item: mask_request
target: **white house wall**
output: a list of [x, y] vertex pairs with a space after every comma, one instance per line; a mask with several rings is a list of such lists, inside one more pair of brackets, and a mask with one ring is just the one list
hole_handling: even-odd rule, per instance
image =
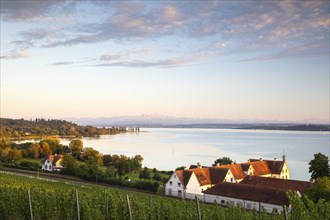
[[184, 194], [183, 187], [183, 182], [182, 184], [176, 174], [177, 173], [173, 173], [172, 175], [165, 185], [165, 195], [169, 195], [174, 196], [183, 197], [183, 192]]
[[[255, 209], [259, 211], [259, 202], [234, 198], [222, 196], [213, 195], [209, 194], [204, 194], [204, 202], [211, 203], [215, 203], [223, 205], [227, 205], [227, 203], [230, 203], [235, 206], [239, 205], [241, 207], [245, 207], [243, 208], [251, 210]], [[267, 212], [268, 213], [272, 213], [274, 208], [279, 213], [283, 211], [283, 207], [279, 205], [277, 205], [266, 203], [260, 203], [260, 207], [262, 211], [264, 208]]]
[[203, 191], [210, 187], [211, 187], [211, 185], [207, 185], [201, 186], [195, 174], [193, 172], [188, 183], [186, 187], [185, 196], [185, 198], [191, 199], [195, 199], [196, 196], [201, 199], [203, 199]]
[[288, 168], [286, 163], [284, 163], [283, 166], [280, 176], [280, 178], [285, 179], [290, 179], [290, 172]]
[[231, 169], [229, 169], [225, 177], [224, 181], [227, 182], [231, 182], [235, 183], [236, 181], [236, 180], [233, 175], [231, 171], [229, 170]]
[[52, 163], [49, 162], [49, 160], [46, 160], [42, 166], [42, 169], [45, 170], [52, 171]]

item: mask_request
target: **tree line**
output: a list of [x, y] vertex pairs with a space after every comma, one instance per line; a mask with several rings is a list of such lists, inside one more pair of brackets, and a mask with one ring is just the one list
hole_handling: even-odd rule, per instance
[[[0, 161], [4, 166], [34, 170], [40, 169], [40, 161], [31, 161], [27, 159], [41, 159], [54, 154], [63, 155], [62, 162], [63, 169], [61, 169], [60, 173], [66, 175], [75, 176], [86, 180], [109, 183], [115, 185], [153, 191], [157, 192], [160, 183], [164, 183], [167, 179], [163, 174], [170, 175], [170, 173], [163, 171], [159, 171], [155, 168], [152, 170], [146, 167], [142, 168], [143, 157], [140, 155], [129, 157], [125, 155], [109, 154], [103, 155], [98, 151], [90, 147], [85, 147], [81, 139], [72, 139], [68, 145], [61, 145], [59, 138], [50, 137], [34, 143], [29, 142], [20, 144], [9, 141], [5, 141], [5, 139], [0, 139]], [[139, 179], [145, 181], [130, 181], [127, 176], [132, 174], [138, 175]]]
[[107, 134], [116, 134], [120, 133], [127, 132], [126, 128], [120, 127], [104, 128], [99, 128], [91, 126], [81, 126], [74, 123], [63, 120], [47, 119], [39, 119], [37, 118], [33, 120], [15, 119], [0, 118], [0, 138], [15, 138], [17, 139], [34, 136], [49, 136], [72, 137], [86, 137], [97, 136]]

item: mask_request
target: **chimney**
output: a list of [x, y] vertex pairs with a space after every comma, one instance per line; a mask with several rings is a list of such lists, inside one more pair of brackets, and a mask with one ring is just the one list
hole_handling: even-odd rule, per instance
[[264, 159], [260, 158], [260, 162], [261, 161]]
[[274, 160], [275, 162], [277, 158], [274, 158]]
[[202, 168], [200, 161], [199, 163], [198, 161], [197, 166], [198, 168]]
[[283, 162], [285, 162], [286, 158], [286, 156], [284, 155], [281, 157], [283, 158]]

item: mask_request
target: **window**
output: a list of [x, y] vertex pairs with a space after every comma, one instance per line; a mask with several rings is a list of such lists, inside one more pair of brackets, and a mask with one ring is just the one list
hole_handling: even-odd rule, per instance
[[174, 178], [176, 178], [176, 175], [174, 175]]
[[172, 195], [172, 189], [169, 189], [168, 192], [169, 195]]
[[233, 178], [231, 178], [231, 182], [233, 182]]
[[172, 185], [172, 181], [170, 181], [169, 184]]
[[288, 179], [288, 176], [286, 175], [285, 179]]
[[225, 200], [221, 200], [221, 204], [225, 204]]
[[178, 196], [181, 197], [182, 195], [182, 191], [180, 190], [178, 190]]
[[181, 183], [179, 181], [178, 186], [179, 187], [181, 187]]
[[252, 207], [250, 203], [247, 203], [247, 209], [252, 209]]

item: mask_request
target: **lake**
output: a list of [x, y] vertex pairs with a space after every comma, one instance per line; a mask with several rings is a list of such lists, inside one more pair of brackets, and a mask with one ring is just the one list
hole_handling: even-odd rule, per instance
[[[245, 162], [250, 158], [277, 159], [282, 161], [283, 149], [286, 156], [286, 160], [290, 170], [292, 179], [303, 180], [309, 180], [310, 174], [308, 171], [308, 162], [314, 158], [314, 154], [320, 152], [329, 156], [330, 146], [330, 132], [282, 131], [250, 130], [222, 129], [200, 129], [166, 128], [141, 128], [139, 133], [130, 132], [117, 135], [103, 135], [98, 138], [83, 138], [84, 147], [92, 147], [104, 154], [124, 154], [128, 156], [133, 156], [139, 153], [144, 158], [143, 165], [152, 168], [156, 168], [160, 170], [173, 170], [177, 167], [182, 166], [189, 166], [198, 162], [205, 166], [210, 166], [218, 158], [225, 156], [229, 157], [238, 163]], [[61, 139], [61, 143], [66, 145], [71, 141], [66, 139]]]

